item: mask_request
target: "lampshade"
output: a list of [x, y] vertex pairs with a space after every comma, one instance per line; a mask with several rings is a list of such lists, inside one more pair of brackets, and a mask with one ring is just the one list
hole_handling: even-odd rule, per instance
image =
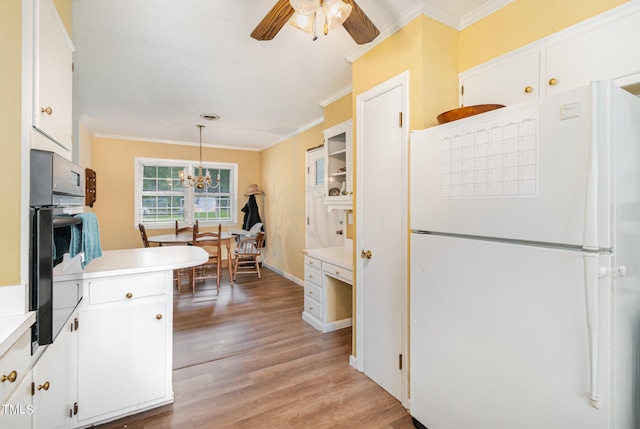
[[320, 8], [321, 4], [320, 0], [289, 0], [291, 5], [296, 12], [305, 15], [310, 15], [318, 9]]
[[324, 0], [322, 3], [322, 8], [326, 19], [325, 24], [326, 22], [325, 35], [329, 29], [334, 29], [343, 24], [348, 17], [352, 10], [352, 6], [343, 2], [342, 0]]
[[311, 34], [315, 34], [316, 11], [315, 10], [308, 14], [304, 14], [296, 12], [293, 14], [289, 21], [289, 24], [299, 29]]

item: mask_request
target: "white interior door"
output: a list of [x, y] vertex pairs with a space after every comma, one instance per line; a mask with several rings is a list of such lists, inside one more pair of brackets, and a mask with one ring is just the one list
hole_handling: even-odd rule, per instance
[[374, 89], [373, 96], [361, 99], [358, 105], [357, 154], [357, 252], [371, 251], [371, 259], [357, 259], [357, 365], [365, 374], [398, 399], [404, 401], [406, 389], [403, 383], [404, 340], [405, 326], [402, 321], [404, 312], [403, 303], [406, 296], [406, 162], [406, 140], [405, 129], [400, 119], [401, 113], [405, 111], [405, 83], [401, 79]]
[[342, 246], [344, 243], [344, 212], [339, 210], [328, 212], [327, 206], [324, 202], [324, 163], [325, 161], [323, 148], [307, 151], [307, 158], [306, 209], [307, 213], [306, 234], [306, 243], [305, 248], [309, 249]]
[[[608, 269], [611, 257], [575, 251], [421, 234], [411, 235], [411, 414], [427, 427], [442, 429], [474, 428], [479, 429], [513, 428], [524, 429], [607, 428], [610, 414], [610, 278], [598, 279], [598, 266]], [[588, 400], [591, 393], [599, 398], [599, 410]], [[591, 352], [591, 340], [600, 345]], [[590, 339], [589, 326], [595, 328]]]

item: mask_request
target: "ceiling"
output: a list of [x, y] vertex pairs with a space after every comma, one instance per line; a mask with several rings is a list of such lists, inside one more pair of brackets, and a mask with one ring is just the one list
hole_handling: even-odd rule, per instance
[[[74, 116], [90, 134], [111, 137], [198, 144], [198, 124], [204, 124], [203, 145], [258, 150], [274, 145], [292, 135], [322, 121], [323, 104], [351, 91], [351, 61], [423, 12], [457, 29], [461, 29], [513, 0], [357, 0], [358, 4], [381, 32], [377, 39], [366, 45], [357, 45], [342, 27], [312, 42], [312, 36], [286, 24], [272, 41], [256, 41], [249, 36], [251, 32], [273, 6], [277, 0], [135, 0], [73, 0], [74, 77]], [[212, 122], [202, 119], [201, 114], [218, 114], [221, 119]]]

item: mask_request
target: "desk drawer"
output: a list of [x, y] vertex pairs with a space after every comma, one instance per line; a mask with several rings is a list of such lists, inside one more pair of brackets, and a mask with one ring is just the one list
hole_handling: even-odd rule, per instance
[[125, 276], [118, 276], [94, 279], [89, 282], [89, 303], [93, 305], [112, 302], [123, 301], [166, 294], [166, 288], [167, 276], [165, 272], [157, 272], [148, 274]]
[[304, 302], [304, 310], [320, 320], [322, 320], [322, 305], [317, 302], [308, 296], [305, 295]]
[[319, 268], [318, 269], [314, 267], [309, 265], [305, 265], [304, 273], [305, 277], [305, 283], [309, 282], [319, 286], [321, 286], [322, 282], [322, 274]]
[[352, 270], [345, 268], [339, 267], [330, 263], [324, 262], [322, 267], [324, 272], [343, 281], [347, 283], [352, 284], [353, 280], [353, 275]]
[[0, 377], [4, 376], [9, 377], [15, 370], [16, 379], [12, 382], [8, 379], [0, 383], [0, 403], [4, 403], [13, 391], [18, 385], [27, 372], [31, 362], [31, 329], [28, 329], [11, 347], [4, 355], [0, 357]]
[[305, 266], [310, 266], [319, 269], [321, 268], [321, 261], [312, 257], [305, 255], [304, 258]]
[[305, 290], [305, 297], [309, 297], [313, 299], [319, 303], [322, 303], [322, 288], [309, 282], [305, 282], [304, 288]]

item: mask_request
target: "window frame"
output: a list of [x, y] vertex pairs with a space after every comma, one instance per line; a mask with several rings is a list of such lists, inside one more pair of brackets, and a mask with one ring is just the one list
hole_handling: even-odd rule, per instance
[[[175, 224], [175, 220], [164, 222], [143, 222], [142, 217], [143, 181], [144, 177], [143, 170], [145, 166], [170, 167], [183, 167], [187, 176], [189, 171], [194, 171], [201, 163], [196, 160], [187, 160], [141, 157], [135, 157], [134, 162], [134, 228], [137, 229], [138, 225], [142, 223], [146, 229], [164, 229], [173, 228]], [[208, 221], [198, 220], [200, 226], [216, 226], [220, 223], [223, 225], [236, 225], [238, 222], [238, 163], [216, 162], [202, 162], [203, 169], [216, 169], [229, 170], [231, 175], [230, 182], [230, 192], [220, 194], [223, 195], [229, 194], [231, 214], [229, 220], [217, 221]], [[196, 196], [193, 188], [188, 188], [184, 187], [184, 220], [180, 223], [195, 224], [195, 202]], [[214, 182], [216, 177], [211, 177]]]

